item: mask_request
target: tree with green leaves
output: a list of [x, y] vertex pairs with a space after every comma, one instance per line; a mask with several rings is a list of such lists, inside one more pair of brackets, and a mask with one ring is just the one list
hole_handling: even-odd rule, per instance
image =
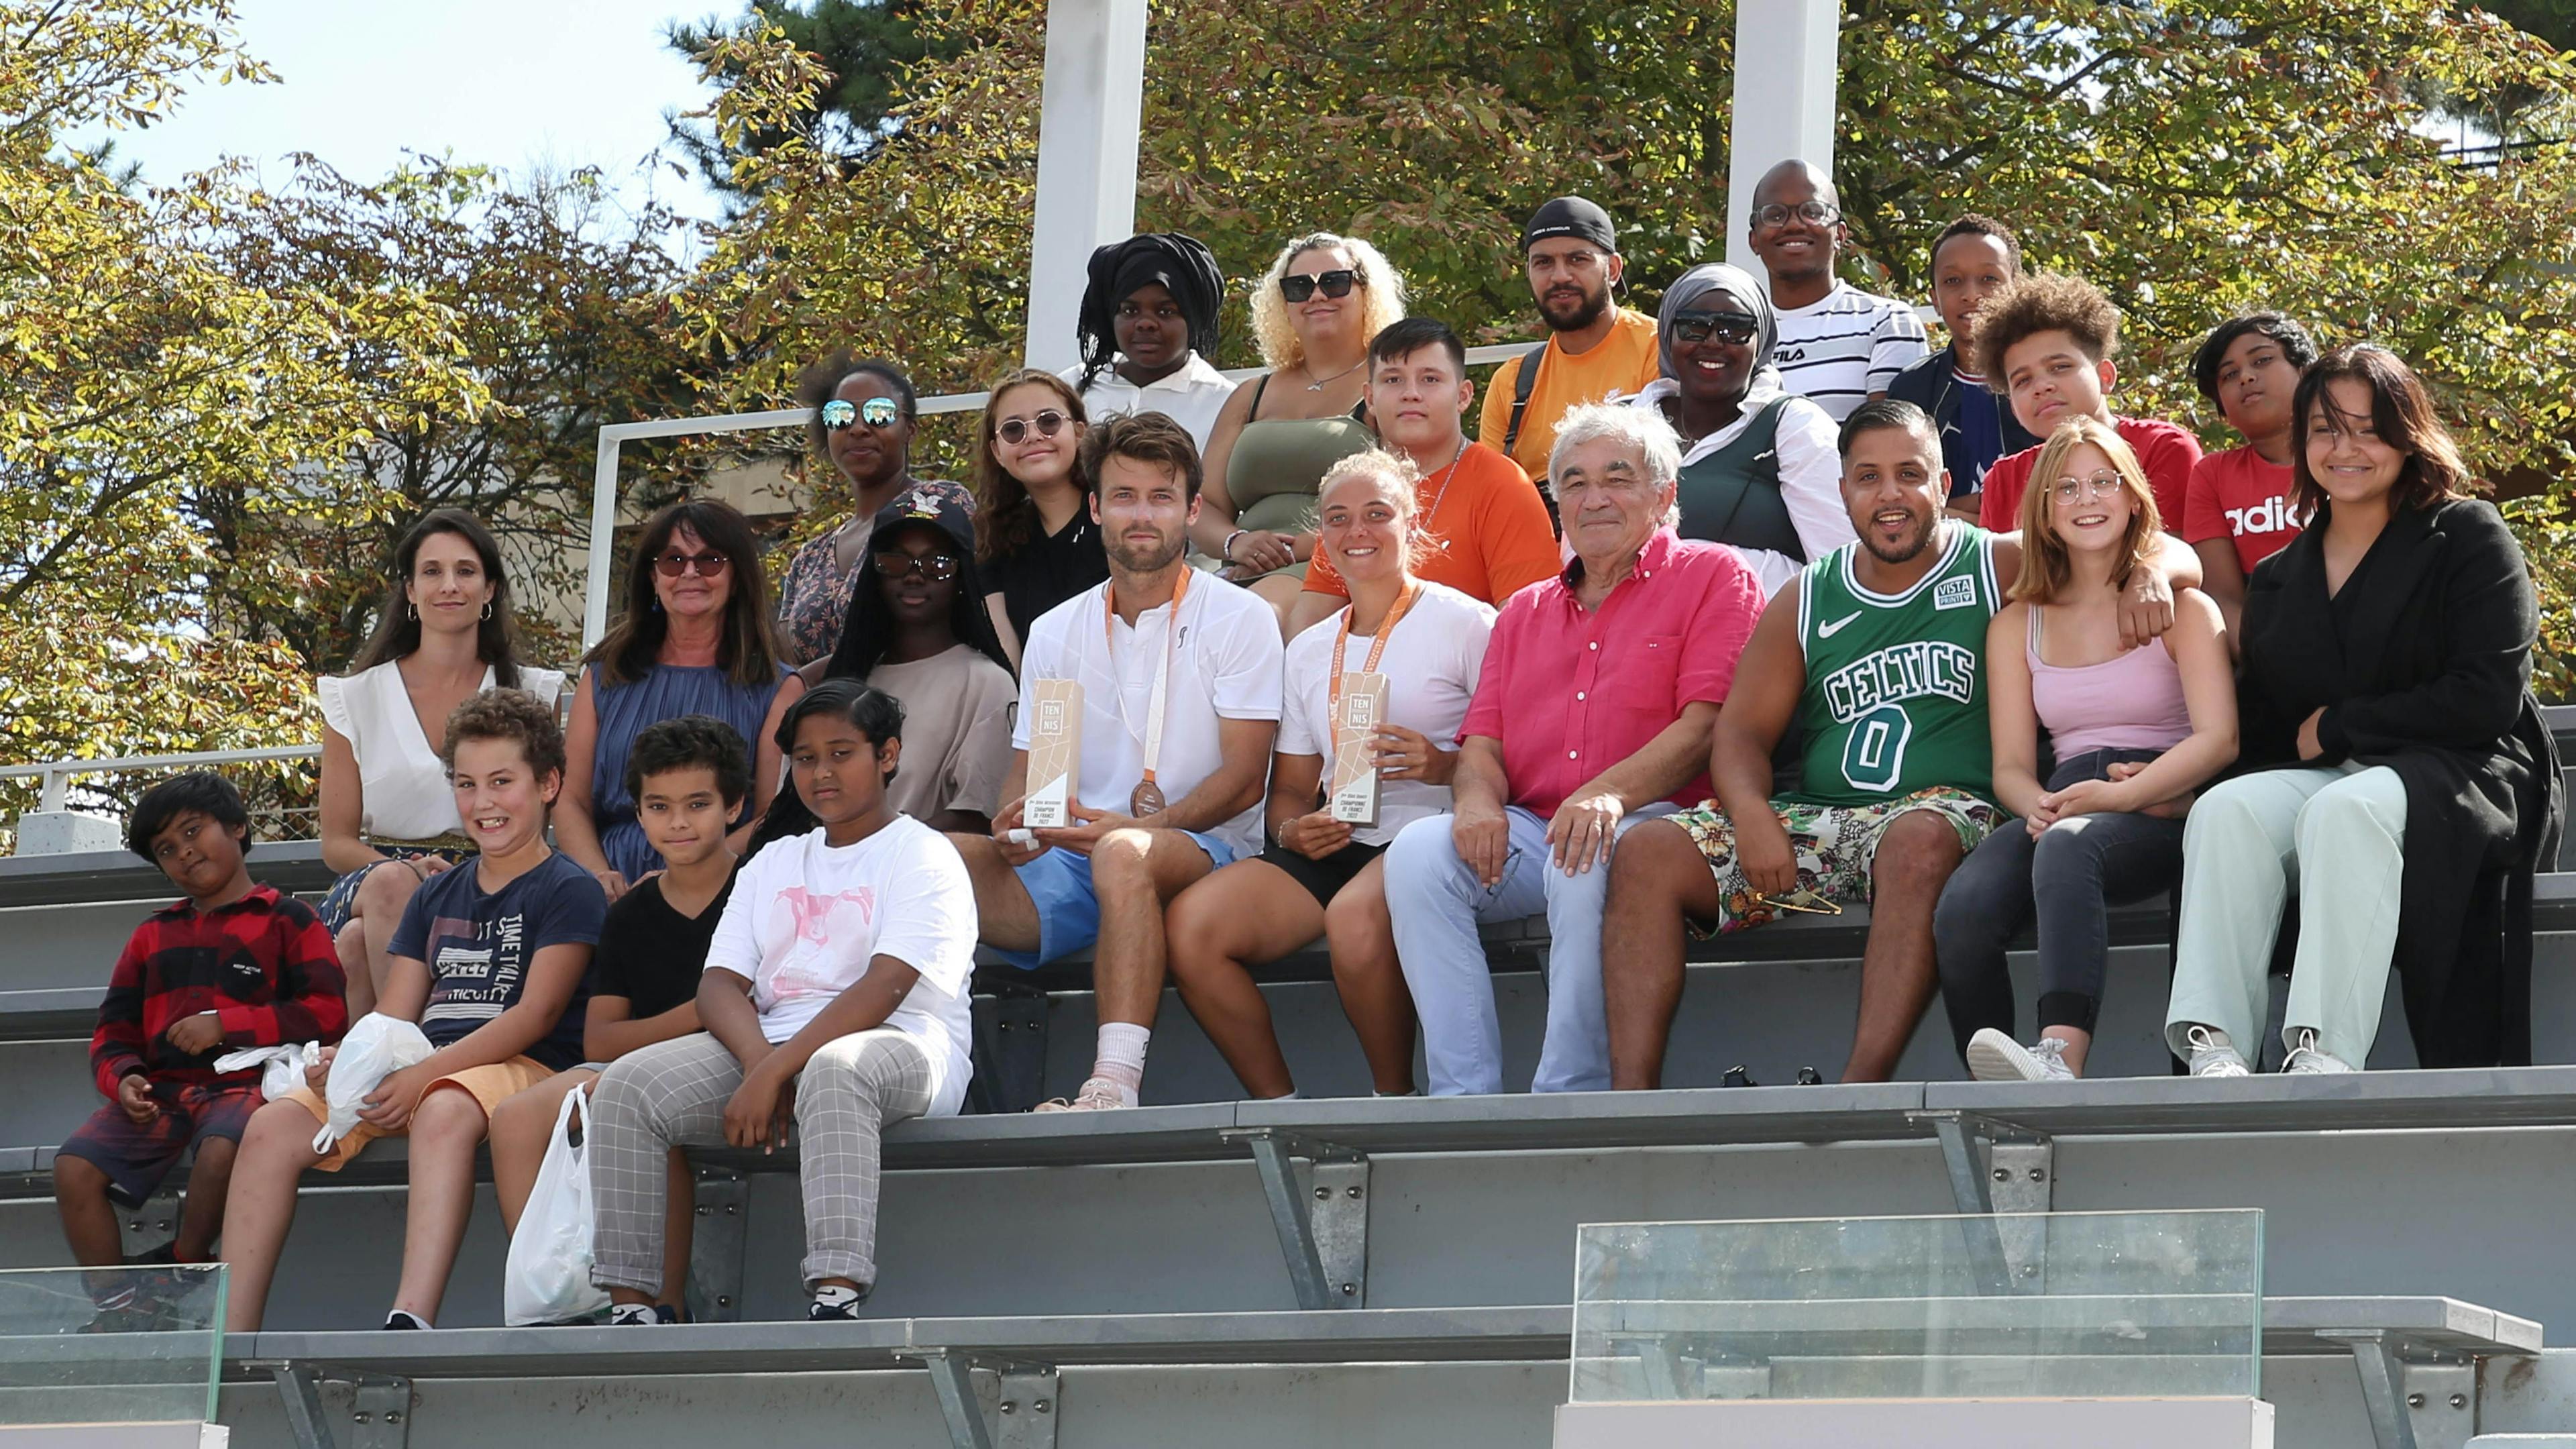
[[[2307, 319], [2328, 339], [2385, 341], [2426, 370], [2485, 476], [2549, 495], [2515, 507], [2536, 557], [2545, 556], [2576, 457], [2576, 287], [2564, 240], [2576, 231], [2576, 148], [2553, 141], [2485, 169], [2454, 165], [2422, 127], [2426, 91], [2476, 104], [2512, 85], [2534, 89], [2533, 135], [2576, 135], [2576, 67], [2526, 32], [2437, 0], [2190, 0], [2147, 6], [2080, 0], [1942, 6], [1847, 0], [1835, 172], [1856, 239], [1855, 281], [1921, 299], [1931, 236], [1960, 211], [1998, 214], [2019, 227], [2032, 265], [2080, 272], [2108, 289], [2129, 315], [2121, 410], [2183, 419], [2216, 439], [2224, 425], [2191, 391], [2187, 358], [2206, 328], [2246, 306], [2272, 305]], [[1151, 12], [1138, 225], [1202, 236], [1237, 280], [1257, 274], [1282, 238], [1321, 226], [1366, 234], [1408, 276], [1418, 311], [1446, 317], [1474, 342], [1526, 338], [1536, 329], [1513, 249], [1520, 218], [1549, 194], [1582, 192], [1618, 217], [1637, 305], [1687, 265], [1722, 254], [1734, 36], [1732, 6], [1693, 0], [1563, 0], [1540, 8], [1454, 0], [1357, 10], [1319, 0], [1171, 0]], [[730, 402], [775, 401], [800, 362], [842, 342], [903, 357], [930, 388], [973, 388], [1020, 348], [1044, 29], [1042, 0], [971, 0], [928, 23], [954, 56], [910, 69], [879, 153], [854, 175], [839, 168], [815, 118], [831, 74], [774, 31], [720, 41], [710, 59], [736, 77], [712, 116], [758, 186], [681, 307], [695, 338], [741, 362], [722, 387]], [[2553, 649], [2571, 645], [2564, 592], [2550, 596]]]
[[[816, 131], [827, 151], [853, 163], [871, 152], [882, 137], [896, 104], [898, 81], [911, 66], [953, 52], [953, 46], [935, 45], [925, 34], [923, 20], [929, 9], [918, 0], [805, 0], [802, 4], [754, 1], [732, 20], [711, 16], [695, 22], [672, 22], [664, 32], [668, 48], [695, 59], [721, 42], [755, 37], [772, 26], [789, 44], [816, 58], [830, 78], [816, 97]], [[746, 150], [763, 150], [783, 139], [782, 132], [761, 132], [729, 146], [699, 117], [670, 116], [671, 139], [708, 185], [738, 200], [742, 186], [733, 165]], [[725, 90], [745, 79], [741, 71], [721, 62], [708, 71], [708, 83]]]

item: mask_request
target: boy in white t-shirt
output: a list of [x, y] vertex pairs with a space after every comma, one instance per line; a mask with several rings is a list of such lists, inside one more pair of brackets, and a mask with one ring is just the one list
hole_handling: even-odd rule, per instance
[[884, 792], [901, 756], [902, 704], [856, 680], [832, 679], [799, 698], [781, 721], [778, 740], [817, 830], [770, 844], [740, 867], [709, 951], [696, 1005], [706, 1031], [647, 1047], [611, 1063], [594, 1090], [591, 1121], [596, 1228], [593, 1280], [612, 1295], [612, 1323], [651, 1323], [663, 1268], [667, 1152], [676, 1147], [782, 1148], [793, 1133], [799, 1148], [807, 1244], [803, 1265], [811, 1321], [853, 1319], [877, 1278], [874, 1245], [881, 1131], [896, 1121], [957, 1112], [970, 1075], [968, 994], [975, 934], [974, 896], [965, 868], [941, 834], [891, 809]]
[[[1137, 1106], [1146, 1049], [1165, 978], [1164, 906], [1175, 894], [1215, 869], [1260, 849], [1260, 804], [1281, 709], [1282, 644], [1274, 612], [1256, 595], [1186, 565], [1187, 529], [1198, 513], [1202, 471], [1196, 448], [1185, 428], [1160, 413], [1115, 417], [1084, 435], [1082, 472], [1097, 481], [1090, 505], [1108, 554], [1111, 578], [1038, 618], [1024, 652], [1014, 758], [991, 836], [952, 835], [974, 879], [983, 942], [1026, 970], [1098, 942], [1093, 968], [1100, 1037], [1094, 1070], [1074, 1098], [1039, 1110], [1090, 1110]], [[1035, 682], [1054, 678], [1081, 683], [1080, 753], [1067, 828], [1022, 828]]]

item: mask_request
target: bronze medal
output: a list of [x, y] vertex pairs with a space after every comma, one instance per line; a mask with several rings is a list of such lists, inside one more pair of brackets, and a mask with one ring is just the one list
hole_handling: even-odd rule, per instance
[[1163, 794], [1153, 781], [1141, 781], [1132, 792], [1130, 802], [1132, 816], [1141, 819], [1158, 814], [1166, 808], [1166, 801]]

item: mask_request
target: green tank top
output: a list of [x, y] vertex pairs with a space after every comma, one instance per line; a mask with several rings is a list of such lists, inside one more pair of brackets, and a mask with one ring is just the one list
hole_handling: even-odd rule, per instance
[[1901, 596], [1870, 593], [1854, 574], [1855, 542], [1812, 563], [1802, 572], [1798, 627], [1807, 676], [1798, 716], [1806, 728], [1801, 789], [1788, 799], [1828, 805], [1874, 804], [1942, 785], [1992, 800], [1992, 760], [1982, 656], [1988, 625], [2002, 604], [1993, 561], [1994, 534], [1954, 520], [1938, 564]]

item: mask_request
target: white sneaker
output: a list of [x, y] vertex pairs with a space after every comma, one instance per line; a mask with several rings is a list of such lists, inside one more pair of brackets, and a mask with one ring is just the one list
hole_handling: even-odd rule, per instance
[[2287, 1055], [2282, 1070], [2284, 1074], [2341, 1074], [2356, 1072], [2359, 1068], [2317, 1047], [2318, 1033], [2312, 1029], [2300, 1029], [2296, 1035], [2296, 1043]]
[[2030, 1047], [2024, 1047], [2001, 1030], [1986, 1028], [1974, 1034], [1965, 1054], [1973, 1079], [1983, 1082], [2010, 1081], [2076, 1081], [2076, 1074], [2063, 1060], [2064, 1041], [2043, 1036]]
[[1139, 1093], [1134, 1089], [1104, 1077], [1093, 1076], [1086, 1081], [1072, 1100], [1054, 1099], [1040, 1104], [1031, 1110], [1038, 1113], [1109, 1110], [1136, 1108], [1139, 1104]]
[[2187, 1028], [2186, 1043], [2190, 1050], [2189, 1071], [2193, 1077], [2244, 1077], [2252, 1074], [2248, 1062], [2224, 1031], [2195, 1023]]

